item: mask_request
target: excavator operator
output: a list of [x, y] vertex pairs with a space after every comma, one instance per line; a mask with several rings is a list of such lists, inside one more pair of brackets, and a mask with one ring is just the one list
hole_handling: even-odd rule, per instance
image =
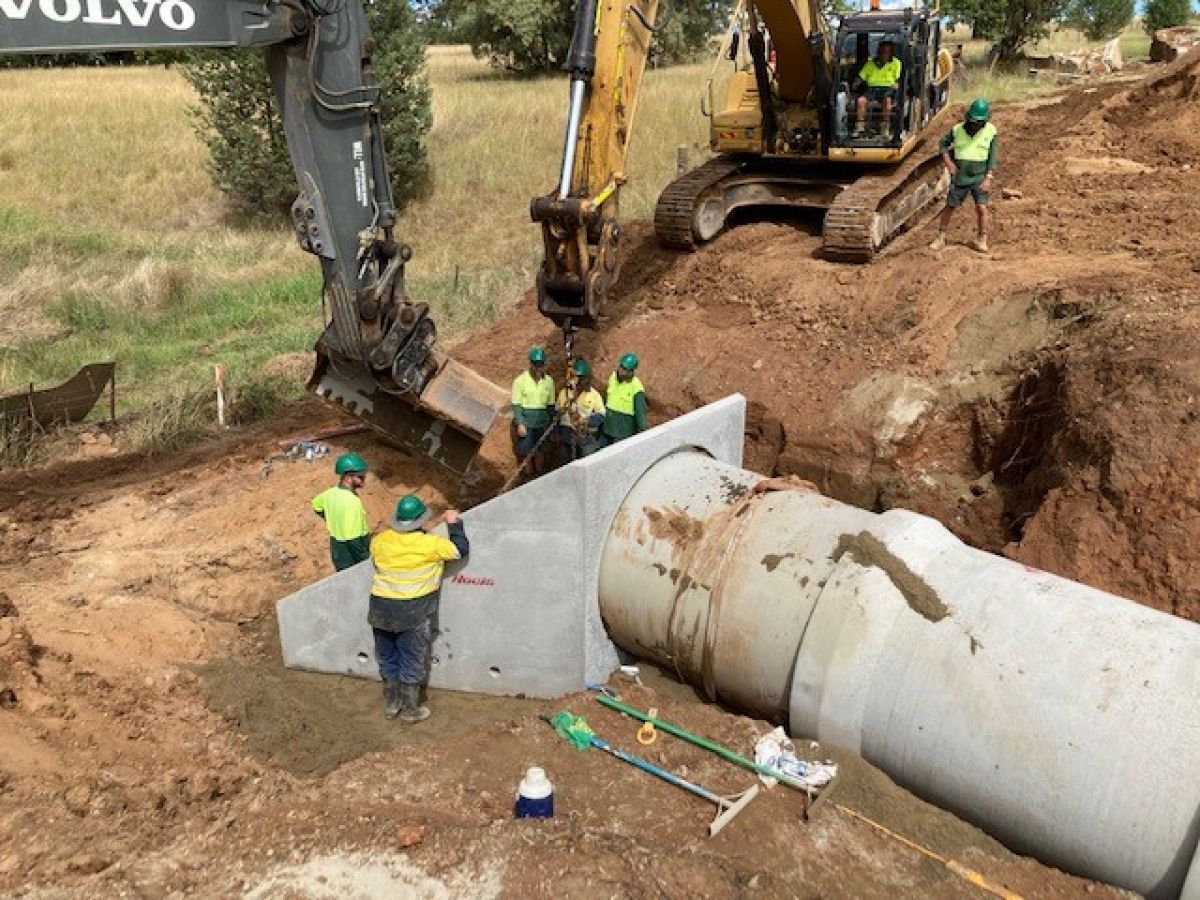
[[864, 90], [857, 99], [854, 133], [859, 136], [865, 131], [868, 102], [875, 101], [882, 104], [881, 136], [891, 138], [892, 109], [901, 75], [902, 66], [900, 61], [894, 57], [894, 42], [886, 39], [879, 43], [875, 57], [864, 64], [854, 85], [855, 90]]

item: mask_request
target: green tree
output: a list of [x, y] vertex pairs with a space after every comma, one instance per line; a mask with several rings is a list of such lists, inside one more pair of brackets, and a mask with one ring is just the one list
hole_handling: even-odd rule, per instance
[[[289, 158], [281, 120], [268, 75], [264, 53], [258, 50], [196, 51], [182, 67], [185, 76], [199, 95], [199, 103], [192, 111], [197, 132], [210, 152], [210, 169], [215, 182], [242, 214], [275, 216], [287, 212], [298, 191]], [[377, 45], [374, 57], [374, 72], [381, 86], [381, 117], [394, 194], [398, 205], [424, 193], [429, 183], [428, 159], [425, 138], [431, 122], [430, 93], [424, 69], [424, 47], [419, 38], [415, 17], [406, 0], [377, 0], [366, 7]]]
[[[476, 56], [487, 59], [495, 66], [524, 75], [558, 71], [566, 57], [573, 30], [575, 3], [571, 0], [440, 0], [429, 14], [440, 26], [470, 43]], [[719, 31], [731, 9], [731, 0], [663, 0], [659, 15], [654, 53], [657, 61], [674, 62], [688, 59], [704, 49], [708, 38]]]
[[1134, 0], [1069, 0], [1065, 19], [1066, 23], [1082, 31], [1091, 40], [1096, 41], [1110, 38], [1120, 33], [1132, 19], [1134, 11]]
[[1160, 29], [1189, 24], [1192, 13], [1191, 0], [1147, 0], [1143, 22], [1145, 29], [1151, 34]]
[[1064, 16], [1067, 0], [948, 0], [943, 6], [943, 13], [955, 24], [965, 24], [971, 26], [974, 38], [991, 40], [995, 51], [1002, 61], [1014, 60], [1025, 45], [1046, 35], [1048, 25]]

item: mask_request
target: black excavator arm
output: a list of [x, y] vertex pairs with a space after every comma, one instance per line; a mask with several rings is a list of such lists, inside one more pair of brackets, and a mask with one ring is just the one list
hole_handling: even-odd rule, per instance
[[86, 0], [0, 0], [0, 54], [157, 49], [254, 47], [264, 50], [300, 193], [292, 209], [292, 222], [301, 247], [320, 260], [330, 321], [317, 343], [317, 363], [309, 388], [355, 415], [388, 439], [464, 474], [507, 398], [504, 391], [435, 350], [436, 328], [425, 305], [411, 302], [404, 289], [404, 269], [412, 251], [394, 238], [396, 213], [383, 143], [379, 109], [380, 90], [370, 67], [375, 45], [361, 0]]

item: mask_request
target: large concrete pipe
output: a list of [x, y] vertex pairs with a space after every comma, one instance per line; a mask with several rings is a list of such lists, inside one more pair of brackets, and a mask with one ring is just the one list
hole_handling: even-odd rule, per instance
[[792, 732], [854, 749], [909, 789], [983, 827], [1014, 849], [1070, 871], [1157, 897], [1200, 896], [1200, 626], [1123, 599], [965, 546], [935, 521], [904, 511], [871, 514], [802, 490], [752, 494], [757, 474], [682, 451], [656, 462], [638, 481], [616, 515], [600, 561], [600, 611], [614, 641], [627, 651], [670, 667], [717, 699], [790, 725]]

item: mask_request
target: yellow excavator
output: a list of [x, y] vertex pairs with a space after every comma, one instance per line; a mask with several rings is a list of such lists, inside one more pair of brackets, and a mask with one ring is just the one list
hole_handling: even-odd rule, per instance
[[[824, 253], [838, 261], [865, 262], [945, 190], [947, 182], [934, 135], [947, 104], [953, 59], [942, 46], [938, 9], [879, 9], [876, 0], [870, 10], [843, 17], [834, 36], [817, 0], [738, 0], [706, 91], [704, 110], [711, 120], [711, 145], [717, 156], [671, 183], [657, 199], [655, 233], [665, 246], [690, 250], [718, 235], [739, 210], [782, 208], [818, 210], [824, 212]], [[562, 327], [569, 359], [576, 327], [594, 328], [607, 291], [617, 275], [618, 205], [642, 78], [652, 41], [659, 0], [579, 0], [572, 43], [565, 68], [570, 72], [570, 99], [559, 182], [555, 190], [532, 201], [531, 216], [542, 228], [544, 255], [536, 283], [539, 310]], [[901, 72], [888, 104], [863, 89], [858, 75], [885, 42], [890, 42]]]
[[[945, 189], [947, 181], [933, 135], [947, 103], [954, 58], [941, 45], [940, 15], [936, 8], [881, 9], [875, 0], [869, 10], [844, 16], [833, 34], [817, 0], [739, 0], [708, 84], [703, 108], [710, 121], [710, 144], [717, 156], [677, 179], [662, 192], [656, 204], [655, 231], [662, 245], [691, 250], [724, 230], [738, 211], [786, 208], [824, 212], [823, 247], [827, 258], [865, 263]], [[888, 43], [901, 72], [887, 101], [861, 84], [860, 72]]]

